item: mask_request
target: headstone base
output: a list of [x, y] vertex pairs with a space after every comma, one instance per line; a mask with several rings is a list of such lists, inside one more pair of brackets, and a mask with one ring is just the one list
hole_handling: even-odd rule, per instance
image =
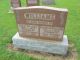
[[44, 41], [36, 39], [30, 38], [26, 38], [20, 37], [18, 31], [13, 37], [13, 39], [12, 37], [14, 47], [19, 48], [25, 49], [28, 50], [32, 50], [44, 52], [56, 54], [62, 55], [66, 55], [68, 50], [68, 39], [66, 35], [63, 36], [63, 40], [61, 41], [54, 41], [52, 42], [48, 41]]

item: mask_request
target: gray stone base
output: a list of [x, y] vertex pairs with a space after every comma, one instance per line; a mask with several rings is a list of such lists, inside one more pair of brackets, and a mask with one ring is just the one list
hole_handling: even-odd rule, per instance
[[13, 39], [12, 37], [14, 47], [19, 48], [26, 49], [27, 50], [31, 50], [38, 51], [51, 53], [63, 55], [66, 55], [68, 50], [68, 39], [66, 35], [63, 36], [63, 41], [60, 42], [56, 41], [53, 42], [49, 41], [44, 41], [46, 40], [43, 41], [39, 39], [38, 41], [38, 39], [28, 38], [24, 38], [20, 37], [18, 33], [17, 32], [15, 36], [13, 36]]

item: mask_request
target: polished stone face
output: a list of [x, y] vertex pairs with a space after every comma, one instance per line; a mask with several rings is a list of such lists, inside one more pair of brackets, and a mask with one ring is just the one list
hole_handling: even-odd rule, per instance
[[20, 36], [25, 37], [35, 38], [39, 39], [48, 40], [54, 40], [58, 41], [62, 40], [64, 32], [65, 25], [67, 16], [67, 9], [62, 9], [49, 7], [41, 6], [34, 6], [32, 7], [28, 7], [18, 8], [14, 8], [14, 10], [16, 17], [16, 21], [17, 23]]

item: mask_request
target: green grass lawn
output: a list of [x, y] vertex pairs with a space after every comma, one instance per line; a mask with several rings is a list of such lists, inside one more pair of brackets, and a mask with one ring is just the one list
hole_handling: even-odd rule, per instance
[[[34, 58], [30, 57], [25, 54], [23, 53], [25, 52], [14, 52], [10, 51], [7, 49], [7, 45], [10, 43], [12, 43], [12, 37], [17, 31], [16, 21], [14, 15], [13, 14], [9, 14], [8, 12], [10, 8], [9, 0], [0, 0], [0, 60], [37, 60]], [[78, 60], [80, 60], [80, 0], [56, 0], [56, 4], [55, 7], [67, 8], [69, 11], [67, 22], [65, 30], [65, 34], [67, 34], [69, 39], [70, 44], [71, 43], [74, 43], [78, 53]], [[22, 0], [23, 5], [25, 5], [24, 2], [25, 4], [24, 0]]]

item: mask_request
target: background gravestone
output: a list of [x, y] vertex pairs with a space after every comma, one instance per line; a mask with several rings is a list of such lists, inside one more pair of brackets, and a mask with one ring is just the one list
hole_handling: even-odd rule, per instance
[[20, 0], [11, 0], [11, 6], [14, 8], [21, 7], [21, 3]]
[[55, 0], [41, 0], [42, 5], [55, 5]]
[[39, 2], [40, 4], [39, 0], [26, 0], [27, 2], [27, 6], [39, 6]]
[[13, 8], [21, 7], [21, 1], [19, 0], [10, 0], [11, 9], [10, 9], [8, 13], [13, 13], [13, 9], [12, 11]]

